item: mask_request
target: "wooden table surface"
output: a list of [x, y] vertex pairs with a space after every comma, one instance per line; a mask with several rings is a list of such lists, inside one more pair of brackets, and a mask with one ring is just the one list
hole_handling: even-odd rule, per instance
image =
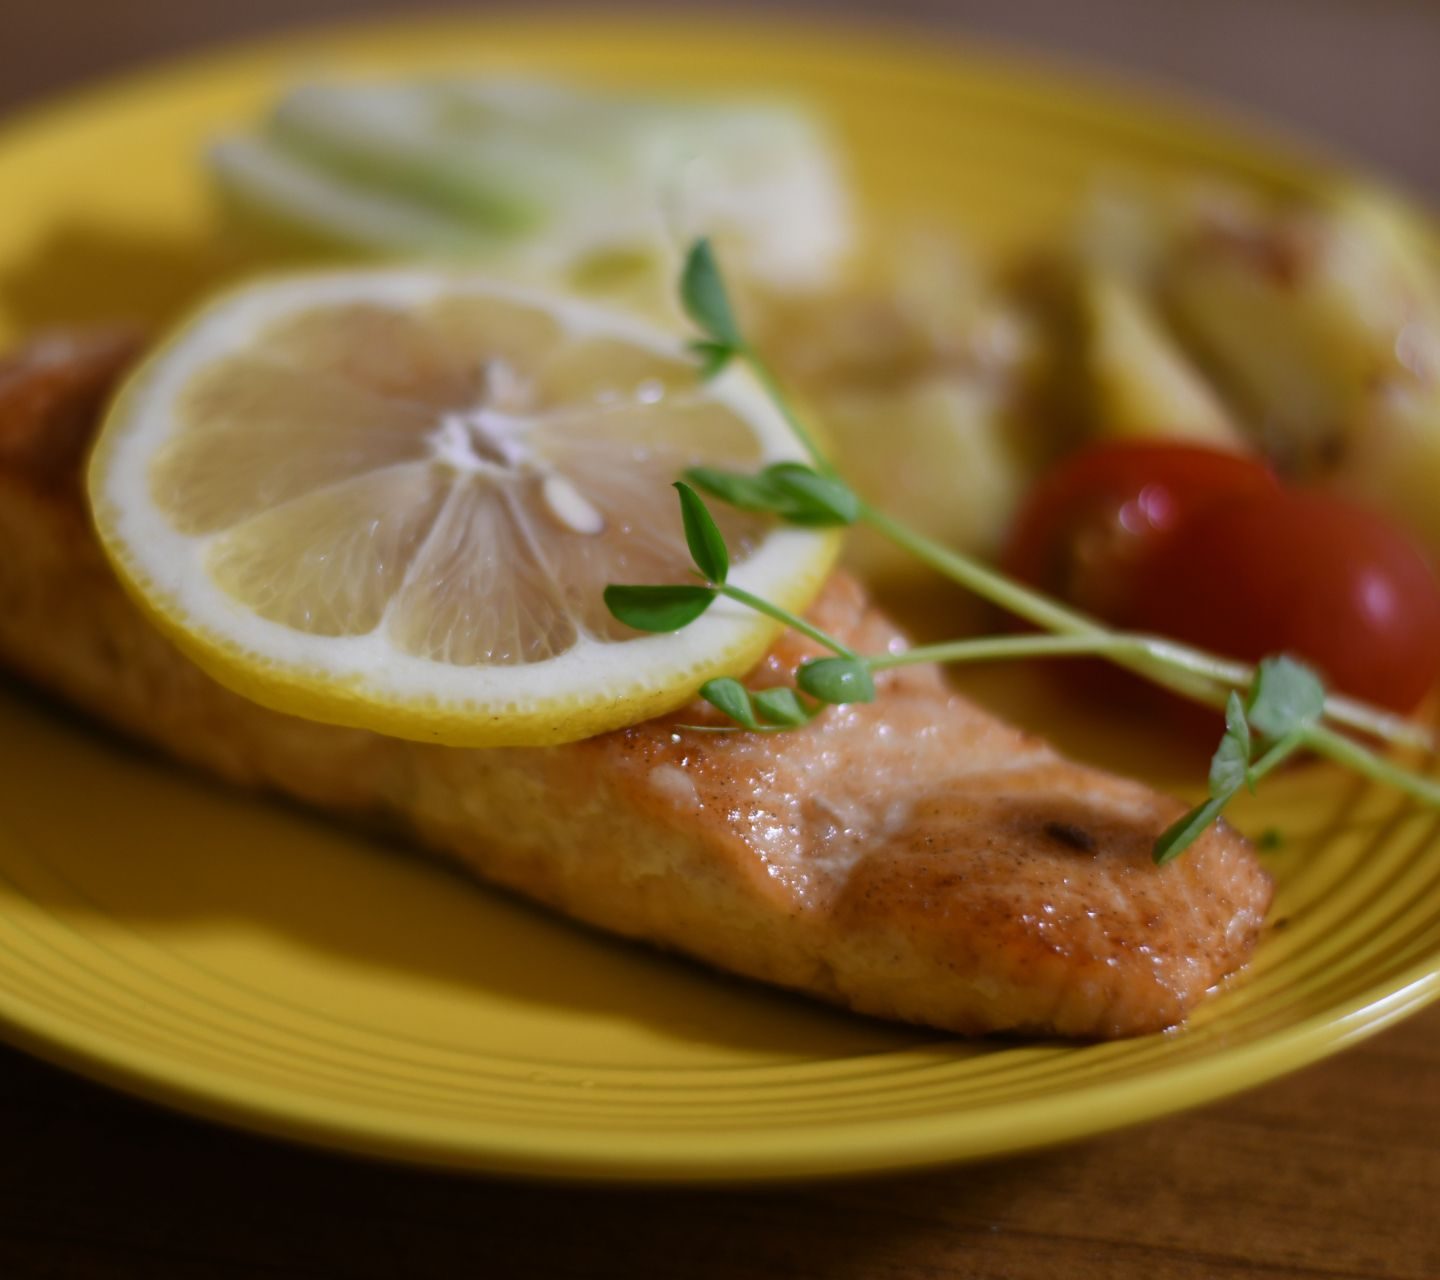
[[575, 1190], [502, 1183], [378, 1166], [228, 1133], [113, 1096], [13, 1053], [0, 1053], [0, 1277], [17, 1278], [112, 1276], [201, 1280], [328, 1276], [373, 1280], [521, 1276], [533, 1280], [1049, 1280], [1287, 1280], [1293, 1278], [1436, 1280], [1440, 1275], [1440, 1008], [1433, 1009], [1325, 1064], [1217, 1106], [1052, 1152], [936, 1173], [793, 1189], [718, 1191]]
[[[0, 1048], [0, 1277], [455, 1277], [812, 1277], [951, 1280], [1222, 1280], [1227, 1277], [1337, 1277], [1440, 1280], [1440, 1008], [1434, 1008], [1338, 1057], [1226, 1103], [1053, 1152], [925, 1175], [766, 1191], [588, 1190], [509, 1184], [369, 1164], [216, 1129], [118, 1096]], [[1090, 56], [1179, 81], [1267, 111], [1440, 198], [1440, 154], [1432, 127], [1440, 115], [1440, 5], [1392, 0], [1216, 0], [1199, 7], [1182, 0], [1012, 0], [1007, 4], [910, 0], [869, 11]], [[13, 103], [147, 57], [300, 20], [384, 8], [338, 0], [253, 0], [245, 5], [191, 0], [0, 0], [0, 104]]]

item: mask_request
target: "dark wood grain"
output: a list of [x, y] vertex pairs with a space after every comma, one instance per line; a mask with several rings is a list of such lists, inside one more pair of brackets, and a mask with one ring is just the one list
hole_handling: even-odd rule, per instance
[[[1207, 1109], [1050, 1153], [917, 1176], [767, 1191], [579, 1190], [501, 1183], [370, 1164], [220, 1130], [117, 1096], [8, 1050], [0, 1050], [0, 1278], [181, 1277], [203, 1280], [327, 1276], [385, 1280], [437, 1277], [631, 1278], [900, 1280], [1222, 1280], [1261, 1277], [1440, 1279], [1440, 1009], [1433, 1009], [1335, 1058], [1258, 1090]], [[1257, 106], [1440, 197], [1440, 154], [1432, 127], [1440, 112], [1440, 6], [1402, 0], [1211, 0], [1106, 0], [1079, 6], [1060, 0], [910, 0], [878, 7], [854, 0], [844, 7], [1101, 58]], [[0, 0], [0, 105], [156, 56], [293, 22], [404, 7], [347, 0], [210, 0]]]
[[1438, 1007], [1322, 1065], [1216, 1106], [1053, 1152], [923, 1175], [764, 1191], [585, 1190], [519, 1185], [380, 1166], [230, 1133], [119, 1097], [13, 1053], [0, 1052], [0, 1275], [8, 1277], [354, 1277], [360, 1280], [474, 1275], [572, 1278], [673, 1277], [772, 1280], [781, 1277], [966, 1280], [1222, 1280], [1257, 1277], [1440, 1278], [1440, 1012]]

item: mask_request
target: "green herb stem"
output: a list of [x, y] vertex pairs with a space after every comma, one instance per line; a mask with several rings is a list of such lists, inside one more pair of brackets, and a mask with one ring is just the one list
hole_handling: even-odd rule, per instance
[[817, 470], [828, 476], [837, 475], [836, 468], [816, 442], [808, 428], [794, 411], [787, 396], [783, 391], [776, 377], [762, 358], [747, 345], [737, 349], [738, 353], [751, 370], [773, 404], [777, 407], [792, 432], [808, 453]]
[[853, 659], [859, 657], [856, 653], [828, 634], [801, 617], [745, 590], [731, 585], [713, 585], [718, 593], [734, 600], [799, 632], [840, 656]]
[[[936, 542], [862, 501], [860, 519], [933, 569], [986, 600], [1055, 634], [1050, 638], [1089, 638], [1095, 647], [1078, 644], [1056, 648], [1052, 655], [1091, 653], [1108, 659], [1191, 699], [1222, 710], [1230, 689], [1248, 689], [1256, 671], [1251, 665], [1217, 657], [1166, 638], [1136, 636], [1113, 632], [1100, 622], [1041, 595], [993, 569]], [[1393, 744], [1435, 751], [1434, 737], [1425, 729], [1404, 718], [1343, 695], [1329, 694], [1325, 701], [1324, 718]], [[1012, 656], [1042, 656], [1039, 648], [1028, 655], [1019, 650]], [[981, 660], [977, 657], [934, 660]]]
[[[1047, 598], [967, 556], [955, 552], [862, 501], [860, 519], [930, 567], [988, 601], [1057, 635], [1107, 640], [1116, 634], [1098, 621]], [[1151, 655], [1155, 647], [1126, 647], [1111, 655], [1115, 662], [1198, 701], [1223, 709], [1230, 685], [1194, 668], [1210, 668], [1212, 661], [1197, 653], [1196, 662], [1177, 665], [1169, 653], [1164, 660]]]
[[950, 549], [896, 520], [862, 500], [860, 519], [924, 563], [985, 599], [1039, 626], [1063, 635], [1098, 635], [1108, 631], [1103, 624], [1035, 592], [973, 559]]
[[1323, 714], [1325, 719], [1359, 731], [1396, 746], [1410, 747], [1432, 754], [1438, 750], [1434, 736], [1428, 729], [1398, 714], [1381, 711], [1369, 704], [1341, 695], [1327, 694]]
[[1314, 725], [1304, 732], [1305, 745], [1312, 751], [1375, 781], [1389, 785], [1432, 806], [1440, 805], [1440, 782], [1401, 767], [1359, 743], [1322, 725]]
[[1106, 631], [1099, 634], [1066, 635], [1036, 634], [988, 636], [922, 646], [867, 658], [867, 664], [874, 670], [931, 662], [944, 664], [1052, 657], [1099, 656], [1109, 658], [1144, 655], [1160, 656], [1166, 642], [1148, 636], [1119, 632]]
[[1246, 777], [1247, 784], [1253, 789], [1257, 783], [1297, 751], [1308, 745], [1305, 732], [1301, 731], [1284, 738], [1272, 746], [1247, 770]]

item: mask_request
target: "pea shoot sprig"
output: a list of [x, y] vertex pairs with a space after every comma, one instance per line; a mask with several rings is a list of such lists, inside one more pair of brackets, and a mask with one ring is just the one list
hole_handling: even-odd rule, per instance
[[[674, 632], [694, 622], [721, 596], [755, 610], [802, 634], [828, 652], [800, 663], [791, 686], [752, 690], [730, 676], [704, 683], [700, 696], [724, 715], [729, 724], [688, 727], [713, 732], [784, 732], [804, 726], [832, 706], [869, 702], [876, 697], [875, 673], [904, 665], [1072, 656], [1098, 656], [1191, 699], [1224, 711], [1226, 730], [1211, 762], [1208, 797], [1163, 833], [1153, 846], [1156, 863], [1169, 862], [1196, 841], [1243, 789], [1251, 790], [1278, 765], [1301, 751], [1322, 756], [1440, 807], [1440, 784], [1376, 753], [1332, 726], [1354, 729], [1390, 745], [1435, 749], [1427, 733], [1405, 718], [1327, 691], [1313, 670], [1287, 656], [1271, 656], [1252, 668], [1164, 638], [1117, 631], [944, 546], [868, 504], [850, 488], [794, 411], [777, 380], [739, 328], [710, 242], [702, 239], [687, 254], [680, 283], [682, 305], [703, 336], [690, 344], [703, 378], [713, 378], [736, 361], [747, 366], [780, 411], [811, 462], [781, 461], [752, 474], [705, 467], [690, 468], [676, 484], [685, 536], [698, 581], [686, 585], [609, 585], [604, 600], [615, 618], [642, 632]], [[729, 582], [730, 551], [701, 493], [739, 509], [805, 527], [841, 527], [864, 523], [963, 587], [1041, 629], [1041, 633], [970, 638], [863, 656], [806, 619]]]

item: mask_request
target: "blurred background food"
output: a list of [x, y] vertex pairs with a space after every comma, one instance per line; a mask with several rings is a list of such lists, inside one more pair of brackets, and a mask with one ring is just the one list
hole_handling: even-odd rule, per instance
[[[902, 503], [926, 530], [970, 552], [994, 554], [1024, 490], [1046, 463], [1087, 442], [1120, 439], [1182, 440], [1260, 454], [1290, 479], [1318, 482], [1385, 505], [1424, 540], [1440, 539], [1428, 492], [1440, 473], [1440, 283], [1425, 229], [1398, 199], [1347, 180], [1305, 202], [1284, 202], [1197, 175], [1145, 191], [1100, 178], [1066, 234], [1000, 261], [982, 261], [953, 230], [860, 221], [840, 142], [804, 104], [731, 97], [685, 98], [581, 88], [556, 81], [478, 76], [299, 83], [249, 129], [214, 141], [205, 163], [232, 221], [283, 253], [443, 257], [497, 273], [546, 278], [673, 316], [673, 278], [685, 244], [708, 233], [741, 291], [754, 338], [829, 433], [842, 460], [877, 502]], [[875, 577], [903, 571], [879, 543], [855, 540], [854, 563]]]
[[219, 190], [241, 211], [268, 221], [276, 232], [308, 242], [389, 254], [447, 255], [513, 270], [566, 272], [603, 278], [654, 253], [670, 264], [666, 251], [706, 233], [741, 273], [784, 289], [818, 289], [834, 282], [853, 243], [849, 196], [823, 124], [801, 103], [745, 97], [688, 99], [628, 89], [586, 90], [554, 80], [493, 75], [309, 82], [284, 94], [251, 130], [215, 141], [207, 160]]
[[[301, 63], [268, 103], [217, 131], [193, 162], [213, 193], [221, 236], [244, 248], [250, 266], [357, 258], [437, 258], [584, 293], [678, 322], [673, 279], [686, 243], [700, 233], [714, 237], [750, 334], [816, 422], [859, 490], [950, 545], [985, 558], [998, 557], [1044, 478], [1089, 448], [1119, 444], [1198, 446], [1271, 467], [1287, 486], [1365, 505], [1410, 534], [1433, 562], [1440, 540], [1440, 276], [1432, 230], [1403, 196], [1340, 167], [1298, 192], [1207, 172], [1202, 159], [1183, 170], [1083, 171], [1050, 225], [993, 244], [929, 215], [921, 192], [903, 212], [852, 173], [845, 127], [765, 76], [697, 88], [546, 76], [529, 67], [347, 75]], [[1150, 67], [1359, 141], [1372, 158], [1402, 153], [1412, 181], [1440, 190], [1434, 148], [1355, 133], [1357, 112], [1338, 117], [1319, 61], [1385, 33], [1394, 50], [1403, 6], [1380, 6], [1343, 41], [1294, 39], [1297, 0], [1257, 7], [1217, 0], [1194, 31], [1178, 7], [1100, 0], [1078, 24], [1049, 4], [1021, 0], [1006, 8], [952, 3], [941, 17], [968, 35], [1034, 35], [1065, 53], [1114, 53], [1162, 22], [1168, 41], [1146, 40]], [[1093, 585], [1156, 533], [1147, 507], [1106, 500], [1104, 521], [1077, 520], [1081, 578]], [[849, 541], [850, 564], [887, 592], [939, 591], [908, 558], [863, 532]], [[1385, 80], [1385, 93], [1422, 95], [1423, 38]], [[184, 40], [184, 15], [166, 0], [142, 0], [136, 12], [169, 22], [167, 38]], [[1291, 38], [1279, 60], [1264, 31], [1282, 22]], [[1264, 76], [1247, 70], [1243, 51], [1267, 48]], [[952, 158], [936, 183], [964, 184]], [[265, 2], [236, 22], [266, 25]], [[1200, 58], [1205, 42], [1223, 42], [1223, 58]], [[960, 616], [974, 626], [993, 621], [974, 608]]]
[[[1440, 149], [1433, 146], [1440, 27], [1427, 0], [1211, 0], [1200, 6], [1189, 0], [960, 0], [839, 0], [726, 0], [724, 12], [768, 19], [821, 14], [826, 24], [880, 19], [916, 30], [927, 40], [962, 39], [995, 42], [1188, 90], [1317, 140], [1440, 201]], [[9, 51], [0, 85], [0, 108], [33, 100], [40, 95], [168, 55], [301, 26], [417, 12], [412, 0], [248, 0], [243, 4], [171, 0], [49, 0], [44, 4], [8, 3], [0, 8], [0, 32]], [[558, 15], [643, 10], [648, 6], [616, 0], [531, 0], [523, 9], [530, 17], [552, 8]], [[715, 0], [665, 0], [666, 15], [716, 10]], [[513, 7], [473, 0], [469, 4], [430, 6], [480, 15], [513, 11]]]

